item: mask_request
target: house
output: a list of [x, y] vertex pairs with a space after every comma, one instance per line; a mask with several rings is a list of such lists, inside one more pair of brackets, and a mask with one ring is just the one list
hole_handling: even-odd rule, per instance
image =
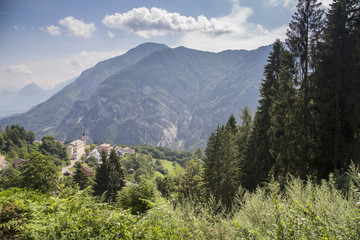
[[70, 159], [74, 160], [78, 160], [82, 157], [81, 156], [85, 154], [85, 144], [83, 140], [76, 140], [74, 141], [73, 141], [68, 144], [67, 145], [67, 152]]
[[99, 152], [96, 148], [94, 149], [88, 154], [87, 159], [88, 159], [93, 156], [97, 161], [99, 163], [101, 157]]
[[135, 154], [135, 150], [130, 148], [131, 147], [123, 147], [117, 146], [116, 145], [115, 150], [118, 156], [122, 157], [121, 158], [125, 157], [125, 154]]
[[18, 167], [25, 162], [26, 162], [28, 161], [20, 158], [15, 158], [17, 159], [14, 159], [12, 163], [14, 168], [16, 169], [20, 168]]
[[0, 170], [1, 170], [7, 167], [7, 161], [6, 161], [4, 156], [0, 156]]
[[109, 154], [111, 149], [113, 148], [111, 144], [104, 143], [100, 145], [99, 148], [99, 152], [102, 152], [103, 150], [107, 153]]

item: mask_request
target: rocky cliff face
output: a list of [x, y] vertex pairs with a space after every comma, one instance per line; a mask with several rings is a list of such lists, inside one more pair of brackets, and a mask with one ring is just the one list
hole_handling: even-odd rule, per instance
[[[61, 139], [74, 139], [85, 131], [92, 141], [135, 145], [144, 144], [167, 146], [178, 149], [191, 149], [197, 146], [205, 146], [209, 135], [218, 125], [224, 123], [231, 113], [238, 114], [244, 106], [249, 105], [254, 111], [257, 104], [258, 90], [262, 77], [262, 69], [267, 57], [270, 48], [266, 47], [253, 51], [229, 51], [217, 54], [192, 50], [181, 47], [174, 49], [167, 48], [153, 53], [131, 66], [109, 77], [100, 84], [95, 94], [89, 100], [76, 102], [70, 112], [56, 129], [55, 135]], [[245, 61], [250, 61], [247, 65]]]
[[218, 124], [223, 124], [233, 112], [236, 116], [246, 104], [255, 112], [263, 70], [271, 46], [265, 47], [252, 51], [226, 51], [219, 53], [204, 52], [181, 47], [172, 49], [162, 45], [149, 43], [140, 46], [119, 57], [107, 60], [84, 72], [74, 83], [34, 109], [16, 118], [12, 118], [1, 121], [1, 125], [17, 123], [34, 132], [40, 137], [46, 134], [51, 134], [60, 140], [68, 141], [78, 138], [84, 131], [92, 142], [107, 142], [133, 145], [144, 144], [167, 146], [177, 149], [192, 149], [197, 146], [205, 146], [210, 133], [216, 128]]

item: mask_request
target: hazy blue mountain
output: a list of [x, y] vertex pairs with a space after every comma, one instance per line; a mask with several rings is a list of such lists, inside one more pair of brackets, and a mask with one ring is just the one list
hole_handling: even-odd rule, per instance
[[48, 99], [55, 92], [51, 91], [47, 91], [42, 89], [37, 85], [35, 83], [31, 83], [20, 90], [16, 92], [11, 92], [5, 91], [0, 94], [0, 117], [2, 117], [14, 114], [26, 112], [28, 110], [32, 107]]
[[147, 43], [140, 46], [119, 57], [105, 61], [86, 71], [72, 84], [65, 88], [47, 101], [21, 116], [1, 121], [1, 124], [17, 123], [35, 131], [38, 137], [50, 133], [60, 140], [72, 140], [81, 137], [84, 131], [88, 136], [89, 141], [106, 142], [137, 145], [144, 143], [152, 145], [163, 145], [181, 149], [191, 149], [195, 146], [205, 146], [209, 135], [218, 125], [225, 123], [232, 112], [237, 116], [243, 107], [247, 105], [255, 112], [263, 70], [271, 46], [264, 47], [251, 51], [226, 51], [218, 53], [207, 52], [189, 49], [182, 47], [172, 49], [162, 45]]
[[163, 48], [167, 48], [167, 46], [162, 44], [146, 43], [128, 51], [128, 52], [123, 55], [100, 62], [93, 67], [85, 71], [72, 83], [68, 85], [45, 102], [42, 103], [36, 106], [29, 111], [23, 114], [1, 120], [2, 127], [8, 124], [18, 124], [34, 131], [38, 137], [48, 134], [54, 134], [53, 129], [57, 127], [69, 112], [76, 101], [81, 100], [86, 100], [96, 92], [96, 90], [100, 83], [108, 77], [129, 66], [155, 51]]

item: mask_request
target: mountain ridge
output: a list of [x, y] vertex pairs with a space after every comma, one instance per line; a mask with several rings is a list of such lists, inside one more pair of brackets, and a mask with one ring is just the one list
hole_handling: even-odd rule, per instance
[[[217, 124], [222, 124], [231, 113], [239, 114], [243, 106], [248, 105], [255, 111], [262, 74], [262, 70], [271, 47], [267, 46], [253, 51], [237, 50], [229, 50], [218, 53], [206, 52], [183, 47], [169, 48], [164, 45], [154, 45], [159, 48], [144, 56], [135, 63], [131, 64], [108, 76], [100, 82], [92, 95], [83, 97], [72, 102], [71, 106], [54, 126], [41, 126], [51, 129], [34, 131], [38, 134], [49, 133], [55, 135], [57, 139], [66, 141], [78, 138], [85, 132], [88, 136], [90, 142], [106, 142], [136, 145], [143, 144], [168, 146], [177, 149], [190, 149], [196, 146], [204, 146], [210, 133], [216, 128]], [[90, 79], [105, 70], [96, 66], [83, 72], [83, 81]], [[153, 47], [146, 44], [138, 47]]]

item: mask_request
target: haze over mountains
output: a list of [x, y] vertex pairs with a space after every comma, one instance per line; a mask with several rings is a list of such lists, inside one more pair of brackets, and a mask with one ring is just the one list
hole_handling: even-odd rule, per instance
[[54, 135], [58, 140], [67, 141], [80, 138], [85, 131], [90, 142], [108, 142], [112, 143], [137, 145], [145, 143], [151, 145], [163, 145], [178, 149], [192, 149], [197, 146], [204, 146], [210, 134], [219, 124], [223, 124], [233, 112], [237, 117], [242, 108], [247, 105], [255, 113], [263, 69], [272, 46], [262, 47], [254, 51], [236, 50], [229, 50], [218, 53], [206, 52], [180, 47], [173, 49], [161, 44], [144, 43], [122, 55], [99, 63], [95, 66], [83, 72], [79, 78], [47, 100], [21, 115], [7, 118], [0, 121], [3, 127], [9, 124], [18, 124], [23, 126], [28, 130], [33, 130], [38, 138], [47, 134]]
[[17, 91], [12, 91], [12, 92], [4, 90], [5, 91], [0, 92], [0, 118], [15, 114], [23, 113], [27, 111], [34, 106], [50, 98], [54, 94], [73, 81], [75, 80], [73, 79], [59, 84], [52, 89], [48, 90], [44, 90], [34, 83], [29, 84]]

